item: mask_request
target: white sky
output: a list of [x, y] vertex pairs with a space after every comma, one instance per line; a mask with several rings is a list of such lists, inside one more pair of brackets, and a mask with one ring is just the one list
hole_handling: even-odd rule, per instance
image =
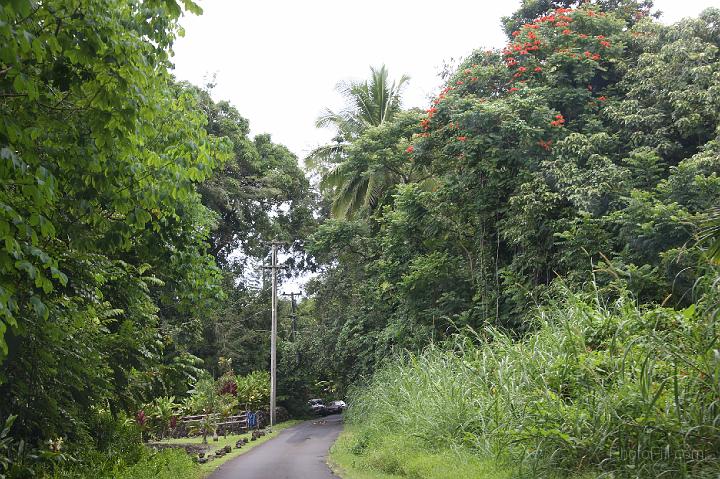
[[[215, 73], [217, 85], [213, 93], [215, 100], [229, 100], [249, 120], [253, 134], [270, 133], [275, 141], [286, 145], [301, 158], [314, 147], [330, 139], [331, 131], [315, 129], [314, 122], [323, 107], [338, 109], [343, 103], [333, 88], [339, 80], [367, 78], [370, 65], [386, 64], [393, 78], [406, 73], [412, 77], [404, 96], [405, 107], [426, 107], [429, 95], [436, 92], [441, 82], [437, 75], [445, 60], [465, 56], [476, 48], [502, 47], [506, 41], [500, 26], [500, 18], [513, 12], [520, 0], [366, 0], [362, 1], [322, 0], [199, 0], [204, 12], [202, 16], [188, 16], [182, 22], [187, 34], [175, 44], [175, 73], [178, 78], [202, 86], [207, 75]], [[669, 23], [686, 16], [695, 16], [710, 5], [720, 7], [720, 0], [655, 0], [655, 7], [664, 12], [663, 21]]]

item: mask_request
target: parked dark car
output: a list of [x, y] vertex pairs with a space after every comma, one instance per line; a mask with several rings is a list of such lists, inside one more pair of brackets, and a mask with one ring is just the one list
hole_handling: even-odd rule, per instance
[[321, 399], [312, 399], [308, 401], [309, 406], [314, 413], [321, 416], [327, 416], [327, 415], [340, 413], [348, 407], [345, 402], [341, 400], [332, 401], [326, 405]]
[[329, 403], [326, 407], [327, 414], [335, 414], [343, 412], [347, 407], [346, 403], [344, 401], [340, 400], [336, 400]]
[[320, 415], [325, 415], [327, 407], [321, 399], [309, 399], [308, 404], [313, 413]]

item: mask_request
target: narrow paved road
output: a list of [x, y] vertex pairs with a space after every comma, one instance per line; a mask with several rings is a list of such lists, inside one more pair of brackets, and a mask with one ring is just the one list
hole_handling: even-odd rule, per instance
[[305, 422], [280, 432], [277, 436], [237, 458], [222, 465], [209, 479], [337, 479], [326, 464], [328, 450], [342, 430], [342, 415], [333, 415]]

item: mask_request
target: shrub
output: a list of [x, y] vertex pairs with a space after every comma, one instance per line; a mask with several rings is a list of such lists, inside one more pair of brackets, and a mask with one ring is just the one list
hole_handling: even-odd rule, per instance
[[199, 476], [198, 467], [184, 451], [176, 450], [165, 450], [160, 452], [148, 455], [137, 463], [117, 473], [111, 477], [119, 479], [197, 479]]
[[256, 409], [267, 404], [269, 401], [270, 393], [269, 389], [270, 383], [270, 376], [268, 372], [264, 371], [255, 371], [245, 376], [237, 377], [237, 397], [239, 403], [248, 409]]

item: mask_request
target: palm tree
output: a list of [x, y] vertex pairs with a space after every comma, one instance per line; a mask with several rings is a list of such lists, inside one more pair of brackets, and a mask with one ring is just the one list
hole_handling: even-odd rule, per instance
[[345, 97], [347, 104], [346, 108], [337, 113], [327, 108], [315, 123], [318, 128], [330, 127], [335, 129], [336, 135], [331, 143], [318, 147], [309, 154], [305, 161], [307, 167], [321, 175], [321, 188], [331, 191], [333, 198], [332, 213], [336, 216], [350, 216], [364, 206], [373, 207], [378, 196], [378, 188], [385, 183], [385, 171], [372, 171], [367, 164], [361, 165], [348, 161], [347, 147], [369, 128], [379, 126], [392, 120], [397, 113], [401, 111], [401, 94], [410, 77], [404, 75], [397, 81], [390, 82], [387, 68], [383, 65], [379, 68], [371, 67], [370, 79], [360, 82], [343, 82], [338, 85], [338, 91]]

